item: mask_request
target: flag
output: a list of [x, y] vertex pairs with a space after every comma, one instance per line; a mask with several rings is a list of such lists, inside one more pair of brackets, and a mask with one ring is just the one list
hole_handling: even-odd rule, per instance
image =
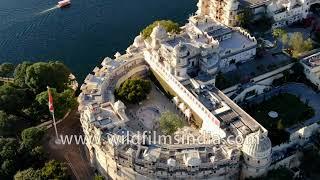
[[54, 113], [53, 98], [49, 87], [47, 87], [48, 91], [48, 104], [50, 113]]

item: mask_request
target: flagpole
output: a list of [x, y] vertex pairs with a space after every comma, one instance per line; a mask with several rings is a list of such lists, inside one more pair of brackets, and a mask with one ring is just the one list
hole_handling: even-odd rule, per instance
[[57, 128], [56, 121], [54, 113], [53, 102], [52, 95], [50, 91], [50, 87], [48, 86], [47, 85], [49, 100], [49, 111], [51, 112], [53, 120], [53, 124], [55, 131], [56, 138], [55, 141], [56, 144], [61, 144], [61, 140], [59, 138], [58, 132]]
[[59, 140], [59, 137], [56, 123], [54, 112], [52, 114], [53, 119], [53, 123], [55, 131], [56, 136], [56, 140]]

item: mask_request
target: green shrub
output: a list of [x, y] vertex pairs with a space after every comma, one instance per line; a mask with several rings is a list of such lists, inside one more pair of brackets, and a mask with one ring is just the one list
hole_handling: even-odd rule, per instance
[[167, 32], [172, 33], [179, 33], [180, 31], [179, 24], [174, 22], [170, 20], [159, 20], [161, 21], [156, 21], [154, 22], [150, 25], [145, 28], [142, 32], [142, 37], [145, 39], [147, 39], [151, 34], [154, 28], [155, 27], [159, 24], [166, 29]]

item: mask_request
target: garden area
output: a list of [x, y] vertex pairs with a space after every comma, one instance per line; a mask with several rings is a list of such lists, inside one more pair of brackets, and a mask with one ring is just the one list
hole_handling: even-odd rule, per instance
[[[308, 106], [308, 102], [301, 102], [298, 96], [286, 93], [285, 93], [274, 96], [267, 100], [265, 100], [261, 103], [257, 105], [250, 105], [244, 109], [252, 116], [263, 126], [269, 131], [269, 136], [274, 145], [280, 144], [289, 140], [289, 134], [284, 129], [299, 123], [300, 123], [313, 117], [315, 113], [313, 109]], [[278, 113], [277, 117], [270, 117], [269, 114], [272, 111]]]

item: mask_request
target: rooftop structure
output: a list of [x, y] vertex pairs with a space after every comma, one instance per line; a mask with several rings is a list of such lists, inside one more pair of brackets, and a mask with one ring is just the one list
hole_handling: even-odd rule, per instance
[[[81, 87], [82, 92], [79, 97], [79, 110], [81, 114], [81, 122], [85, 135], [100, 140], [96, 142], [90, 142], [86, 144], [92, 165], [100, 171], [104, 176], [116, 179], [183, 179], [187, 178], [196, 179], [234, 179], [261, 176], [267, 171], [272, 161], [271, 141], [268, 137], [268, 131], [215, 86], [216, 75], [220, 71], [229, 71], [234, 64], [252, 61], [256, 53], [257, 40], [243, 29], [229, 26], [235, 22], [230, 18], [234, 18], [239, 4], [236, 0], [228, 1], [212, 1], [200, 0], [198, 14], [189, 18], [189, 22], [181, 28], [180, 34], [168, 34], [164, 28], [159, 25], [154, 28], [149, 38], [144, 39], [141, 35], [137, 36], [124, 55], [117, 53], [115, 59], [107, 58], [87, 76], [84, 83]], [[139, 130], [153, 130], [158, 132], [159, 128], [150, 120], [147, 127], [141, 126], [141, 120], [129, 111], [125, 104], [114, 97], [114, 90], [126, 80], [137, 76], [146, 77], [150, 69], [164, 87], [173, 97], [170, 101], [189, 123], [198, 127], [188, 126], [179, 129], [175, 134], [178, 138], [172, 143], [163, 143], [143, 132]], [[191, 135], [195, 139], [203, 137], [206, 143], [189, 143], [190, 137], [184, 138], [185, 135]], [[223, 10], [229, 12], [228, 17], [217, 17]], [[231, 143], [237, 140], [236, 136], [245, 140], [238, 143]], [[217, 136], [220, 142], [212, 142]], [[245, 158], [244, 162], [240, 161], [241, 155]], [[116, 139], [120, 137], [119, 141], [109, 141]], [[161, 113], [157, 108], [154, 112]]]
[[318, 52], [316, 53], [303, 58], [301, 61], [301, 63], [304, 67], [304, 72], [307, 78], [316, 86], [320, 89], [320, 52]]
[[254, 15], [254, 19], [259, 19], [260, 17], [267, 16], [271, 18], [275, 21], [273, 27], [275, 28], [288, 25], [307, 17], [309, 13], [309, 9], [312, 4], [318, 3], [317, 1], [301, 0], [278, 0], [274, 1], [268, 0], [220, 0], [222, 1], [199, 0], [198, 5], [199, 9], [197, 13], [200, 15], [206, 15], [217, 21], [222, 23], [228, 26], [238, 26], [237, 16], [245, 10], [249, 9], [252, 13]]

